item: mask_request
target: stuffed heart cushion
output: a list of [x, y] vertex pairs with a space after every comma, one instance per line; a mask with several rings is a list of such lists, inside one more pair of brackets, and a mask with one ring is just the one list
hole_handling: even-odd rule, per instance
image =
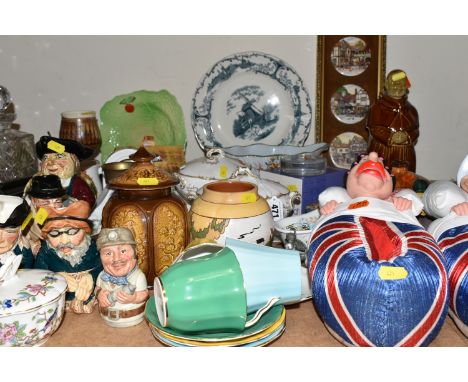
[[[308, 253], [308, 266], [314, 304], [319, 315], [332, 334], [345, 344], [357, 346], [427, 346], [437, 335], [447, 314], [448, 304], [448, 286], [444, 260], [434, 238], [418, 224], [416, 219], [399, 218], [390, 203], [382, 208], [382, 201], [377, 202], [378, 211], [373, 211], [375, 204], [367, 201], [350, 202], [349, 207], [329, 217], [319, 220], [312, 236]], [[396, 217], [391, 221], [378, 219], [378, 215]]]
[[429, 227], [429, 231], [434, 235], [446, 259], [449, 284], [450, 297], [449, 302], [449, 313], [461, 331], [468, 337], [468, 216], [458, 216], [453, 213], [442, 219], [438, 219]]

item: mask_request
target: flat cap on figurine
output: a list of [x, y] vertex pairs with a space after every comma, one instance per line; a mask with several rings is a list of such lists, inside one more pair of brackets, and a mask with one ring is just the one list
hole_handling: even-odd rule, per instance
[[111, 246], [123, 244], [136, 245], [132, 232], [128, 228], [122, 227], [116, 228], [103, 228], [100, 232], [98, 238], [96, 242], [98, 250], [107, 246]]
[[59, 229], [67, 227], [83, 229], [86, 233], [90, 234], [92, 230], [90, 223], [88, 219], [90, 212], [90, 206], [86, 201], [78, 200], [77, 201], [64, 208], [57, 209], [49, 207], [46, 208], [48, 215], [41, 230], [44, 236], [54, 229]]
[[41, 159], [47, 153], [55, 153], [58, 152], [48, 147], [48, 143], [52, 141], [64, 146], [64, 151], [76, 155], [79, 160], [84, 160], [90, 157], [93, 153], [93, 149], [83, 145], [77, 141], [65, 139], [58, 138], [50, 136], [42, 136], [36, 144], [36, 152], [39, 159]]
[[23, 199], [19, 197], [13, 196], [4, 195], [0, 195], [0, 228], [15, 227], [21, 226], [31, 210], [27, 202]]
[[32, 178], [31, 187], [27, 192], [28, 195], [35, 198], [47, 199], [60, 198], [66, 195], [66, 191], [62, 186], [60, 178], [56, 175], [37, 175]]

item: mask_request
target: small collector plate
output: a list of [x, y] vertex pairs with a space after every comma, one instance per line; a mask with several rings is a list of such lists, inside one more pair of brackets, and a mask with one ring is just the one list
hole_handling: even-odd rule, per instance
[[357, 85], [347, 84], [337, 88], [330, 101], [330, 105], [333, 115], [341, 122], [347, 124], [355, 124], [365, 119], [368, 113], [370, 106], [370, 99], [365, 89]]
[[331, 61], [336, 70], [341, 74], [345, 76], [356, 76], [364, 72], [369, 66], [371, 58], [371, 51], [365, 42], [365, 41], [357, 37], [350, 36], [340, 39], [334, 46], [331, 53]]
[[192, 101], [192, 126], [197, 142], [203, 150], [216, 147], [244, 146], [257, 143], [272, 145], [292, 145], [303, 146], [311, 129], [312, 111], [309, 96], [299, 75], [285, 62], [273, 56], [257, 52], [248, 52], [233, 55], [225, 58], [215, 64], [200, 81]]
[[329, 152], [331, 160], [336, 167], [346, 169], [350, 169], [351, 165], [357, 160], [359, 155], [367, 153], [367, 141], [360, 135], [353, 132], [344, 132], [334, 138], [331, 143]]

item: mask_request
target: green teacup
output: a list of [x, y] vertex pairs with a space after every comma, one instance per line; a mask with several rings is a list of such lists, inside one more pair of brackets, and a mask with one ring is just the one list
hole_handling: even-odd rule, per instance
[[247, 301], [243, 275], [235, 254], [228, 247], [218, 252], [198, 258], [190, 259], [176, 263], [169, 268], [159, 277], [155, 277], [154, 288], [156, 311], [161, 325], [185, 332], [217, 332], [242, 331], [247, 327], [251, 326], [277, 301], [271, 301], [263, 308], [259, 310], [253, 319], [247, 322]]

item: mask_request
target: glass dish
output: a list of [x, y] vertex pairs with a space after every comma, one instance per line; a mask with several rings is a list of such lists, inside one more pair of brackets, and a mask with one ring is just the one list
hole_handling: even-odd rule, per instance
[[301, 177], [306, 176], [314, 176], [324, 174], [326, 171], [326, 159], [320, 156], [316, 156], [307, 153], [297, 154], [298, 155], [286, 156], [282, 157], [280, 163], [281, 168], [281, 172], [284, 174]]

